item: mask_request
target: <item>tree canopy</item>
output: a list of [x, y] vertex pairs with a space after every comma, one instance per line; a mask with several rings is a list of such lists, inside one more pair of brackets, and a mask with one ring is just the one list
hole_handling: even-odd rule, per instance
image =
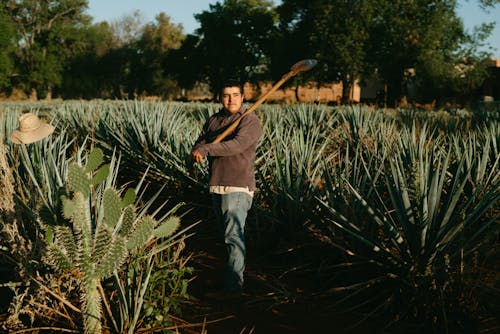
[[[270, 1], [258, 0], [226, 0], [222, 3], [218, 2], [210, 7], [209, 11], [204, 11], [195, 16], [200, 25], [194, 36], [188, 39], [188, 43], [183, 51], [185, 56], [183, 61], [197, 60], [203, 62], [196, 67], [199, 72], [196, 77], [209, 83], [216, 95], [223, 80], [232, 78], [244, 81], [257, 82], [265, 78], [269, 66], [271, 43], [277, 21], [277, 16]], [[186, 56], [193, 54], [193, 58]]]
[[24, 0], [20, 1], [8, 0], [2, 0], [2, 7], [9, 17], [18, 33], [16, 65], [19, 70], [19, 74], [16, 78], [16, 83], [27, 91], [34, 90], [42, 95], [49, 94], [53, 87], [61, 83], [65, 63], [69, 59], [75, 39], [74, 32], [81, 25], [87, 24], [91, 18], [84, 13], [88, 5], [86, 0], [62, 0], [54, 1]]
[[13, 73], [14, 66], [13, 57], [14, 52], [15, 48], [15, 42], [16, 38], [15, 29], [13, 24], [3, 8], [0, 8], [0, 89], [5, 87], [9, 87], [10, 77]]
[[[192, 88], [196, 83], [208, 83], [215, 98], [222, 80], [232, 78], [257, 84], [275, 79], [299, 59], [316, 58], [319, 62], [317, 68], [306, 76], [295, 76], [289, 84], [298, 84], [303, 80], [314, 80], [318, 85], [341, 81], [343, 88], [342, 102], [350, 102], [352, 85], [376, 76], [386, 85], [386, 101], [393, 105], [412, 92], [415, 99], [433, 100], [440, 96], [459, 96], [470, 100], [486, 78], [485, 63], [491, 54], [484, 51], [484, 42], [491, 33], [495, 22], [485, 23], [468, 33], [457, 15], [457, 0], [350, 0], [282, 0], [279, 6], [268, 0], [221, 0], [194, 16], [201, 26], [193, 33], [185, 36], [182, 25], [173, 23], [167, 13], [159, 13], [153, 22], [144, 22], [139, 11], [115, 21], [92, 24], [86, 12], [87, 0], [0, 0], [0, 90], [17, 88], [41, 97], [53, 94], [67, 98], [132, 98], [144, 95], [154, 95], [170, 99], [179, 97], [179, 90]], [[485, 9], [499, 4], [500, 0], [480, 0], [477, 4]]]

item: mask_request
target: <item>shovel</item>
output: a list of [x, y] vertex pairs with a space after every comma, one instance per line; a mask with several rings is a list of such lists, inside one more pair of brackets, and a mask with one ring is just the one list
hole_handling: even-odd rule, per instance
[[289, 72], [283, 75], [281, 79], [267, 92], [263, 95], [248, 109], [235, 120], [226, 130], [216, 137], [213, 143], [218, 143], [222, 141], [226, 136], [233, 132], [240, 122], [243, 117], [248, 114], [252, 112], [261, 104], [272, 94], [284, 83], [292, 77], [301, 72], [307, 71], [313, 68], [317, 64], [317, 60], [313, 59], [307, 59], [298, 62], [292, 66]]

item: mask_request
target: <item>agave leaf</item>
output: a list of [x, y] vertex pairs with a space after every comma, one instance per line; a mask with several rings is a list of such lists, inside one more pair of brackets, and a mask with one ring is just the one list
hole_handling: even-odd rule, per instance
[[[464, 226], [468, 228], [473, 228], [475, 232], [466, 240], [466, 243], [470, 243], [485, 232], [494, 223], [498, 223], [499, 213], [493, 214], [491, 218], [483, 222], [482, 219], [491, 208], [496, 205], [500, 199], [500, 192], [498, 187], [492, 189], [480, 200], [480, 202], [475, 204], [466, 217], [463, 222]], [[480, 223], [476, 230], [474, 227], [477, 223]], [[468, 201], [471, 202], [472, 198]], [[480, 191], [479, 189], [475, 191]]]
[[[469, 243], [475, 247], [479, 246], [477, 245], [479, 244], [475, 243], [475, 239], [484, 234], [486, 230], [491, 228], [491, 225], [497, 223], [497, 225], [500, 218], [500, 215], [496, 215], [482, 223], [480, 227], [478, 229], [467, 241], [467, 243]], [[468, 223], [467, 221], [466, 224]]]
[[463, 195], [463, 189], [468, 180], [470, 174], [470, 170], [464, 175], [462, 172], [464, 164], [464, 159], [462, 159], [454, 176], [451, 189], [449, 191], [448, 197], [448, 201], [443, 208], [445, 210], [443, 218], [441, 220], [439, 227], [439, 231], [437, 237], [439, 240], [449, 229], [448, 224], [452, 216], [452, 215], [456, 213], [455, 209], [460, 199]]
[[[394, 245], [399, 248], [402, 246], [404, 240], [398, 229], [391, 223], [382, 215], [382, 219], [378, 214], [354, 188], [349, 182], [346, 182], [349, 188], [352, 193], [362, 206], [368, 214], [371, 220], [388, 232], [387, 238], [388, 236]], [[385, 250], [388, 251], [390, 254], [390, 250]]]
[[[428, 193], [424, 192], [424, 203], [427, 203], [427, 220], [432, 224], [436, 219], [438, 217], [440, 205], [442, 191], [446, 173], [447, 165], [446, 161], [443, 167], [441, 167], [441, 163], [439, 160], [436, 167], [432, 170], [429, 170], [428, 173], [430, 173], [431, 181], [430, 187], [427, 189]], [[440, 173], [442, 169], [443, 173]], [[431, 228], [435, 228], [433, 225]]]
[[382, 258], [394, 264], [400, 263], [401, 260], [395, 257], [387, 248], [373, 240], [367, 235], [362, 232], [356, 225], [351, 222], [344, 216], [325, 202], [320, 200], [328, 211], [331, 213], [333, 217], [328, 218], [328, 221], [332, 223], [348, 234], [368, 247], [372, 252], [377, 253], [382, 253], [385, 255]]
[[438, 157], [435, 163], [436, 166], [431, 169], [432, 161], [428, 159], [420, 164], [427, 166], [426, 167], [425, 172], [426, 176], [425, 185], [430, 181], [430, 186], [423, 186], [421, 191], [423, 199], [423, 205], [426, 205], [427, 210], [426, 214], [422, 217], [422, 224], [426, 227], [422, 232], [422, 247], [425, 248], [429, 243], [429, 249], [431, 249], [435, 243], [435, 239], [441, 223], [440, 219], [440, 209], [442, 208], [441, 199], [442, 194], [445, 192], [444, 185], [447, 177], [448, 163], [450, 155], [449, 153], [443, 162], [440, 156]]
[[392, 182], [393, 179], [398, 180], [400, 176], [400, 173], [396, 171], [397, 167], [391, 163], [391, 169], [392, 173], [390, 177], [386, 175], [385, 182], [387, 186], [387, 191], [392, 205], [394, 209], [394, 212], [397, 217], [398, 224], [403, 231], [405, 237], [403, 238], [407, 241], [410, 254], [417, 254], [420, 252], [419, 241], [419, 233], [415, 232], [420, 228], [411, 222], [414, 221], [409, 217], [413, 214], [411, 208], [408, 211], [408, 207], [404, 203], [404, 198], [402, 197], [408, 198], [407, 192], [406, 188], [400, 189], [397, 184]]

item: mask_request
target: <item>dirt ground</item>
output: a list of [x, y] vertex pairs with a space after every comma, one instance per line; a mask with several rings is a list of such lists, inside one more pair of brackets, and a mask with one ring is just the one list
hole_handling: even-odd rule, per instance
[[217, 291], [225, 260], [225, 248], [214, 227], [215, 222], [208, 219], [196, 227], [196, 234], [186, 241], [188, 251], [193, 252], [190, 264], [195, 270], [195, 277], [190, 284], [189, 292], [193, 299], [184, 304], [182, 317], [188, 326], [199, 324], [195, 327], [187, 327], [181, 330], [182, 333], [214, 333], [218, 334], [235, 333], [281, 334], [310, 333], [327, 333], [348, 334], [371, 333], [375, 332], [365, 324], [353, 327], [359, 320], [355, 315], [340, 314], [315, 299], [308, 291], [314, 291], [315, 278], [308, 280], [307, 275], [299, 280], [284, 278], [288, 266], [279, 259], [288, 256], [275, 249], [266, 254], [260, 254], [249, 247], [247, 257], [247, 265], [245, 273], [245, 283], [243, 296], [236, 298], [213, 297], [213, 292]]

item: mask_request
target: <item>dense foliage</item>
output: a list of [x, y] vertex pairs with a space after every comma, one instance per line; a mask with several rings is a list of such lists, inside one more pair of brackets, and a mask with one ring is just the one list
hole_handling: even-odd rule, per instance
[[[273, 265], [283, 268], [274, 291], [268, 294], [274, 303], [308, 303], [320, 300], [329, 312], [355, 312], [363, 319], [383, 321], [385, 332], [420, 332], [425, 331], [467, 333], [495, 328], [498, 302], [498, 264], [500, 153], [498, 111], [425, 112], [411, 109], [388, 110], [363, 107], [333, 108], [311, 104], [292, 106], [266, 106], [258, 111], [265, 132], [258, 148], [257, 170], [259, 189], [248, 225], [249, 247], [268, 256], [281, 248], [287, 249]], [[52, 120], [57, 130], [50, 138], [26, 147], [6, 143], [8, 161], [16, 189], [17, 218], [6, 221], [1, 256], [15, 260], [19, 272], [15, 298], [12, 303], [9, 325], [52, 324], [74, 328], [79, 325], [54, 315], [68, 313], [68, 304], [57, 304], [54, 295], [40, 294], [50, 308], [58, 311], [48, 318], [36, 307], [42, 302], [25, 281], [44, 282], [30, 274], [35, 268], [46, 277], [45, 286], [53, 286], [58, 278], [41, 262], [47, 228], [45, 224], [24, 224], [40, 217], [59, 221], [57, 208], [64, 175], [71, 174], [70, 161], [83, 161], [91, 138], [91, 145], [102, 149], [106, 157], [120, 156], [123, 174], [111, 173], [115, 182], [161, 184], [166, 188], [161, 198], [172, 206], [182, 201], [190, 208], [206, 206], [206, 165], [193, 165], [188, 159], [190, 149], [205, 119], [217, 109], [217, 105], [128, 101], [69, 102], [46, 104], [3, 103], [2, 123], [3, 136], [16, 127], [15, 119], [20, 111], [29, 108]], [[168, 251], [149, 258], [147, 250], [127, 262], [103, 286], [111, 309], [103, 311], [103, 321], [116, 332], [130, 331], [161, 320], [150, 316], [161, 309], [173, 310], [187, 290], [187, 284], [177, 284], [189, 271], [177, 262], [179, 270], [166, 271], [175, 252]], [[78, 280], [79, 275], [59, 288], [57, 295], [73, 301]], [[155, 280], [152, 286], [163, 283], [164, 290], [147, 291], [147, 279]], [[21, 322], [20, 311], [33, 313], [32, 322]], [[169, 286], [176, 286], [169, 299], [157, 291], [169, 291]], [[100, 209], [92, 219], [99, 221]], [[137, 191], [147, 198], [152, 194]], [[309, 282], [304, 286], [295, 286], [303, 281]], [[96, 208], [107, 206], [96, 202]], [[106, 190], [101, 200], [106, 202]]]
[[[219, 1], [195, 16], [201, 27], [186, 37], [181, 25], [172, 23], [167, 13], [159, 13], [153, 22], [144, 23], [138, 11], [114, 22], [91, 23], [91, 17], [85, 14], [88, 3], [84, 0], [44, 1], [34, 0], [2, 0], [0, 8], [0, 89], [8, 96], [14, 89], [37, 98], [56, 96], [66, 98], [130, 98], [155, 95], [169, 100], [186, 98], [185, 91], [200, 82], [209, 84], [211, 93], [214, 97], [221, 80], [229, 76], [257, 84], [266, 80], [274, 80], [292, 64], [303, 58], [317, 58], [321, 65], [308, 78], [294, 78], [295, 85], [305, 79], [320, 83], [342, 82], [344, 103], [351, 99], [351, 88], [355, 82], [378, 78], [387, 86], [386, 103], [393, 105], [409, 94], [408, 87], [414, 87], [413, 97], [421, 101], [431, 101], [444, 96], [457, 97], [462, 103], [474, 98], [474, 94], [485, 80], [484, 61], [489, 55], [478, 48], [490, 34], [495, 23], [482, 23], [475, 32], [467, 33], [456, 13], [457, 1], [403, 1], [283, 0], [277, 7], [269, 0]], [[499, 1], [480, 1], [482, 7], [495, 6]]]

